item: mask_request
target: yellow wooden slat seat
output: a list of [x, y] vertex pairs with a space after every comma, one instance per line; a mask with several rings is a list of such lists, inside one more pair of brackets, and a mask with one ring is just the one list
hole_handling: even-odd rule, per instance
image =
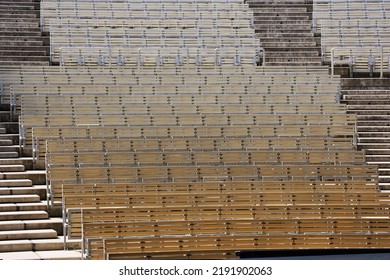
[[156, 239], [152, 237], [146, 238], [141, 238], [107, 239], [103, 240], [103, 245], [104, 249], [103, 254], [94, 255], [96, 259], [109, 259], [111, 255], [115, 255], [117, 259], [128, 254], [135, 253], [139, 255], [147, 256], [149, 252], [162, 251], [160, 250], [191, 253], [191, 251], [203, 250], [216, 251], [247, 250], [262, 249], [311, 248], [350, 248], [365, 248], [369, 247], [374, 248], [380, 248], [386, 244], [390, 238], [388, 234], [369, 235], [361, 234], [346, 234], [342, 235], [332, 234], [307, 234], [295, 234], [289, 235], [273, 234], [275, 235], [239, 236], [225, 236], [213, 237], [209, 236], [185, 237], [180, 238], [174, 237], [168, 237]]
[[354, 165], [334, 165], [330, 164], [314, 165], [258, 165], [254, 164], [204, 165], [194, 165], [190, 166], [180, 165], [156, 166], [146, 165], [141, 165], [136, 167], [130, 166], [108, 166], [104, 164], [97, 165], [81, 164], [77, 166], [47, 166], [47, 181], [51, 196], [52, 202], [62, 198], [61, 184], [66, 183], [94, 182], [98, 183], [107, 182], [144, 182], [179, 181], [234, 181], [261, 180], [265, 181], [286, 180], [299, 181], [307, 179], [333, 182], [343, 180], [353, 179], [373, 181], [377, 178], [377, 166], [358, 164]]
[[[31, 130], [32, 137], [21, 135], [23, 147], [33, 146], [34, 156], [36, 159], [44, 157], [46, 150], [46, 139], [79, 139], [86, 138], [91, 139], [130, 138], [134, 139], [141, 138], [170, 138], [185, 137], [189, 142], [191, 137], [195, 137], [200, 139], [213, 137], [219, 138], [224, 137], [228, 138], [249, 137], [248, 141], [257, 146], [256, 140], [259, 137], [320, 137], [333, 138], [332, 140], [338, 147], [349, 148], [351, 139], [355, 132], [354, 126], [350, 125], [312, 125], [306, 126], [295, 125], [285, 126], [274, 126], [270, 125], [266, 126], [261, 125], [251, 126], [214, 126], [194, 127], [190, 126], [146, 127], [126, 127], [126, 129], [116, 126], [97, 127], [93, 126], [79, 127], [38, 127], [34, 126]], [[282, 147], [294, 147], [294, 142], [290, 144], [284, 143]], [[280, 144], [273, 143], [276, 148], [282, 148]], [[315, 145], [321, 143], [313, 139]], [[301, 141], [298, 145], [302, 145]]]

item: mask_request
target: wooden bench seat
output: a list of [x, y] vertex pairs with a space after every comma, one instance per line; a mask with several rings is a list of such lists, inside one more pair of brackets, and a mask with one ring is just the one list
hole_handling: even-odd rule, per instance
[[[240, 205], [233, 204], [228, 206], [180, 207], [176, 206], [147, 208], [143, 207], [121, 208], [113, 206], [106, 208], [82, 208], [80, 211], [74, 208], [69, 210], [67, 217], [68, 238], [81, 237], [81, 227], [90, 223], [95, 224], [136, 222], [167, 221], [188, 221], [215, 220], [220, 220], [224, 221], [235, 220], [257, 221], [260, 224], [276, 220], [287, 224], [296, 222], [300, 220], [318, 220], [318, 223], [323, 223], [327, 227], [338, 227], [339, 230], [350, 229], [350, 223], [355, 222], [366, 228], [364, 231], [368, 232], [373, 231], [382, 232], [387, 229], [382, 223], [388, 223], [388, 215], [386, 211], [386, 204], [368, 204], [356, 205], [345, 204], [335, 205], [314, 205], [310, 206], [298, 205], [260, 205], [244, 207]], [[341, 221], [346, 220], [346, 223], [338, 225], [337, 220]]]
[[[290, 135], [302, 135], [302, 131], [297, 132], [296, 127], [300, 125], [307, 125], [306, 130], [315, 129], [319, 124], [324, 128], [330, 125], [330, 129], [338, 132], [334, 133], [346, 137], [352, 132], [347, 127], [354, 125], [356, 115], [348, 115], [340, 113], [332, 115], [324, 114], [257, 114], [235, 115], [215, 114], [217, 115], [188, 115], [178, 116], [174, 115], [168, 116], [154, 115], [156, 116], [126, 115], [78, 115], [74, 116], [52, 115], [23, 115], [19, 117], [21, 137], [21, 146], [28, 145], [25, 141], [32, 141], [32, 127], [47, 127], [60, 126], [64, 128], [74, 126], [96, 127], [119, 125], [127, 125], [129, 129], [148, 131], [152, 132], [150, 136], [155, 137], [159, 135], [158, 129], [165, 131], [167, 134], [167, 126], [177, 126], [176, 129], [170, 129], [171, 136], [174, 136], [174, 131], [184, 130], [180, 127], [189, 127], [188, 130], [193, 134], [195, 130], [199, 138], [198, 130], [199, 131], [212, 129], [207, 127], [216, 127], [220, 135], [223, 126], [232, 126], [231, 130], [236, 130], [237, 136], [241, 135], [239, 132], [240, 127], [244, 132], [244, 126], [250, 126], [255, 125], [264, 127], [260, 135], [264, 136], [268, 135], [267, 130], [274, 132], [270, 135], [275, 135], [274, 129], [270, 126], [281, 125], [287, 126], [279, 129], [285, 131], [280, 134], [281, 136]], [[153, 126], [153, 129], [149, 129], [139, 128], [146, 126]], [[248, 130], [246, 129], [245, 135], [248, 135]], [[182, 132], [178, 135], [185, 136]], [[137, 138], [138, 133], [133, 135]], [[147, 138], [148, 134], [143, 133]], [[210, 134], [205, 132], [205, 136]], [[165, 126], [161, 128], [157, 127]]]
[[[21, 134], [21, 145], [27, 147], [33, 146], [34, 156], [35, 159], [43, 159], [46, 151], [46, 139], [58, 139], [62, 140], [69, 139], [75, 140], [82, 139], [100, 139], [98, 141], [102, 141], [101, 139], [129, 139], [134, 140], [133, 148], [141, 149], [141, 147], [136, 147], [136, 142], [142, 142], [141, 138], [151, 141], [155, 139], [178, 138], [182, 138], [176, 141], [179, 150], [188, 140], [188, 147], [195, 144], [194, 149], [202, 142], [206, 142], [211, 138], [226, 138], [230, 142], [239, 137], [247, 139], [247, 147], [259, 147], [264, 145], [263, 140], [258, 138], [276, 137], [281, 139], [273, 141], [268, 144], [268, 148], [287, 149], [300, 146], [303, 149], [304, 142], [308, 148], [310, 143], [310, 147], [319, 145], [321, 150], [322, 140], [309, 140], [312, 137], [322, 137], [329, 143], [328, 147], [330, 150], [330, 143], [332, 143], [341, 149], [350, 149], [352, 138], [355, 132], [355, 127], [351, 125], [317, 125], [314, 124], [306, 126], [295, 125], [285, 126], [260, 125], [252, 126], [211, 126], [195, 127], [189, 126], [145, 127], [126, 127], [126, 129], [116, 126], [94, 127], [96, 126], [76, 127], [39, 127], [35, 126], [31, 128], [31, 136]], [[293, 141], [291, 137], [304, 138], [306, 140]], [[161, 149], [169, 149], [169, 147], [163, 146], [161, 141]], [[163, 141], [171, 146], [168, 139]], [[190, 138], [196, 138], [199, 140], [194, 140]], [[179, 142], [184, 143], [179, 146]], [[289, 140], [281, 140], [287, 138]]]
[[269, 249], [304, 248], [383, 248], [390, 238], [388, 234], [371, 235], [363, 234], [345, 234], [341, 235], [333, 234], [295, 234], [291, 235], [273, 234], [274, 235], [240, 236], [224, 236], [214, 237], [210, 236], [184, 237], [178, 239], [177, 237], [168, 237], [156, 239], [152, 237], [144, 238], [105, 239], [102, 244], [104, 249], [103, 254], [96, 253], [95, 259], [109, 259], [111, 255], [115, 255], [116, 259], [120, 258], [121, 254], [124, 256], [133, 253], [147, 257], [149, 252], [159, 252], [163, 251], [174, 252], [185, 252], [189, 254], [193, 251], [201, 250], [216, 251], [229, 251]]
[[284, 150], [262, 151], [257, 150], [249, 151], [233, 151], [235, 150], [217, 151], [213, 150], [209, 151], [174, 151], [140, 151], [136, 152], [127, 150], [113, 151], [97, 151], [93, 152], [89, 151], [73, 150], [75, 151], [57, 152], [46, 153], [46, 163], [48, 167], [63, 166], [99, 165], [118, 166], [123, 165], [130, 166], [157, 165], [166, 166], [183, 164], [184, 165], [219, 164], [223, 165], [234, 164], [324, 164], [365, 164], [364, 152], [360, 151], [300, 151]]
[[[234, 193], [251, 192], [256, 191], [260, 193], [276, 193], [280, 192], [295, 193], [342, 193], [365, 194], [361, 197], [367, 197], [365, 193], [377, 195], [380, 200], [382, 196], [386, 200], [386, 194], [377, 193], [378, 186], [376, 182], [372, 181], [354, 180], [327, 182], [321, 181], [290, 181], [286, 182], [280, 181], [242, 181], [208, 182], [173, 182], [141, 183], [95, 183], [73, 184], [62, 184], [62, 196], [64, 200], [68, 195], [73, 196], [93, 195], [100, 196], [109, 195], [118, 193], [130, 195], [138, 193], [143, 194], [186, 193], [194, 193], [207, 191], [211, 192], [230, 193]], [[74, 207], [66, 201], [63, 201], [64, 211]], [[74, 208], [84, 208], [79, 205]]]
[[134, 104], [119, 104], [117, 105], [109, 103], [91, 104], [77, 104], [73, 103], [67, 104], [65, 101], [61, 104], [55, 104], [49, 103], [45, 104], [31, 103], [23, 103], [21, 109], [21, 115], [25, 116], [30, 115], [42, 115], [43, 113], [49, 116], [52, 115], [125, 115], [129, 116], [134, 115], [175, 115], [179, 116], [195, 114], [202, 115], [227, 114], [227, 115], [250, 114], [329, 114], [345, 113], [346, 109], [346, 105], [326, 104], [297, 104], [295, 105], [287, 104], [226, 104], [222, 105], [218, 104], [178, 104], [173, 105], [165, 104], [150, 104], [144, 105]]
[[335, 165], [331, 164], [313, 165], [258, 165], [254, 164], [248, 165], [241, 164], [233, 165], [198, 165], [188, 166], [180, 165], [158, 166], [109, 166], [102, 165], [56, 166], [47, 166], [47, 180], [53, 201], [62, 199], [62, 194], [61, 185], [65, 183], [78, 183], [83, 182], [88, 183], [121, 182], [125, 181], [134, 183], [139, 182], [194, 181], [235, 181], [258, 180], [270, 181], [281, 180], [303, 180], [308, 179], [326, 181], [330, 182], [349, 179], [374, 180], [377, 178], [377, 167], [358, 164], [354, 165]]
[[153, 193], [137, 193], [133, 194], [125, 193], [112, 193], [107, 197], [107, 193], [97, 194], [82, 194], [74, 195], [68, 194], [63, 198], [64, 206], [69, 209], [108, 208], [113, 207], [142, 208], [177, 207], [216, 207], [229, 206], [236, 207], [250, 205], [273, 206], [280, 206], [282, 207], [292, 205], [303, 206], [344, 205], [379, 205], [386, 206], [389, 202], [389, 195], [385, 195], [376, 193], [366, 193], [362, 194], [350, 193], [332, 193], [328, 194], [324, 193], [295, 193], [287, 192], [283, 193], [277, 192], [273, 193], [269, 192], [265, 193], [249, 192], [245, 194], [235, 192], [231, 193], [221, 192], [204, 191], [187, 193], [179, 192], [168, 192], [159, 194]]

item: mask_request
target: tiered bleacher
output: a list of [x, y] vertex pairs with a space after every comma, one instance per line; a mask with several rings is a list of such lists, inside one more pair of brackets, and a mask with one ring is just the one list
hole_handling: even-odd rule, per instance
[[[262, 45], [252, 37], [252, 16], [246, 4], [238, 0], [195, 1], [182, 0], [162, 1], [65, 1], [45, 0], [41, 11], [43, 27], [51, 31], [52, 60], [61, 66], [15, 68], [0, 76], [4, 83], [2, 101], [9, 102], [12, 113], [19, 115], [21, 149], [33, 151], [35, 164], [46, 168], [49, 203], [51, 208], [61, 207], [66, 238], [70, 240], [81, 238], [83, 257], [87, 259], [208, 259], [237, 258], [236, 252], [243, 250], [337, 248], [388, 248], [390, 237], [389, 194], [378, 192], [378, 166], [365, 164], [364, 152], [356, 150], [356, 116], [346, 114], [346, 107], [339, 104], [340, 77], [328, 75], [327, 67], [274, 67], [260, 66], [259, 49]], [[243, 27], [234, 26], [236, 21], [245, 22]]]
[[389, 42], [389, 32], [390, 2], [381, 0], [376, 1], [360, 0], [314, 0], [313, 25], [316, 30], [321, 33], [322, 61], [331, 64], [332, 70], [339, 65], [344, 65], [349, 67], [350, 74], [362, 72], [363, 73], [378, 74], [382, 77], [389, 72], [389, 59], [390, 55]]

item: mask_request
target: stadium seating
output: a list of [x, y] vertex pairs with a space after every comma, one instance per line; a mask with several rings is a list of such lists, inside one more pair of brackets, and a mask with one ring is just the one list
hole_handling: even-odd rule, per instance
[[376, 73], [380, 73], [380, 77], [383, 77], [384, 72], [388, 72], [390, 52], [388, 46], [388, 22], [390, 14], [388, 14], [389, 4], [387, 1], [373, 1], [359, 0], [337, 1], [326, 1], [319, 0], [314, 1], [313, 16], [313, 25], [316, 30], [321, 33], [322, 58], [323, 62], [331, 64], [332, 70], [339, 65], [345, 65], [349, 67], [350, 74], [362, 72], [371, 74]]
[[[357, 147], [357, 114], [347, 114], [347, 106], [340, 104], [340, 77], [328, 73], [329, 67], [319, 66], [320, 58], [312, 49], [306, 66], [296, 66], [298, 60], [290, 59], [291, 65], [281, 65], [286, 57], [276, 51], [269, 56], [277, 66], [267, 66], [261, 39], [255, 34], [274, 34], [268, 23], [258, 22], [259, 13], [287, 13], [301, 11], [303, 17], [310, 13], [300, 0], [292, 1], [276, 8], [266, 1], [216, 0], [145, 0], [127, 1], [79, 0], [75, 1], [43, 0], [41, 7], [41, 29], [50, 33], [51, 66], [10, 67], [0, 71], [2, 86], [2, 103], [10, 105], [8, 114], [19, 117], [19, 149], [24, 153], [32, 152], [34, 168], [45, 168], [48, 208], [62, 217], [64, 241], [80, 240], [84, 259], [208, 259], [235, 258], [239, 250], [389, 248], [389, 193], [380, 191], [378, 165], [366, 163], [368, 155]], [[386, 1], [332, 1], [314, 0], [313, 26], [322, 33], [323, 63], [347, 64], [353, 72], [383, 73], [388, 64], [385, 51], [387, 26]], [[311, 26], [305, 25], [302, 29], [310, 44], [316, 41]], [[285, 30], [284, 26], [273, 29], [292, 35], [297, 26]], [[266, 5], [262, 11], [258, 8], [259, 3]], [[356, 56], [362, 50], [363, 58]]]

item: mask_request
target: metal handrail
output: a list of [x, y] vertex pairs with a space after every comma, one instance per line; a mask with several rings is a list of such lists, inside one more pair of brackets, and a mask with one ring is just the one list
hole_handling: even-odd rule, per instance
[[[384, 64], [383, 60], [384, 56], [384, 51], [383, 46], [379, 47], [375, 47], [375, 48], [380, 50], [380, 57], [381, 61], [380, 68], [380, 78], [383, 78], [384, 74]], [[331, 49], [331, 73], [332, 77], [334, 75], [335, 59], [335, 53], [334, 55], [335, 50], [340, 49], [345, 49], [345, 47], [335, 47]], [[352, 66], [350, 61], [349, 65], [350, 67]], [[359, 53], [354, 53], [357, 54], [361, 54]], [[355, 49], [360, 49], [358, 48], [357, 48]]]

